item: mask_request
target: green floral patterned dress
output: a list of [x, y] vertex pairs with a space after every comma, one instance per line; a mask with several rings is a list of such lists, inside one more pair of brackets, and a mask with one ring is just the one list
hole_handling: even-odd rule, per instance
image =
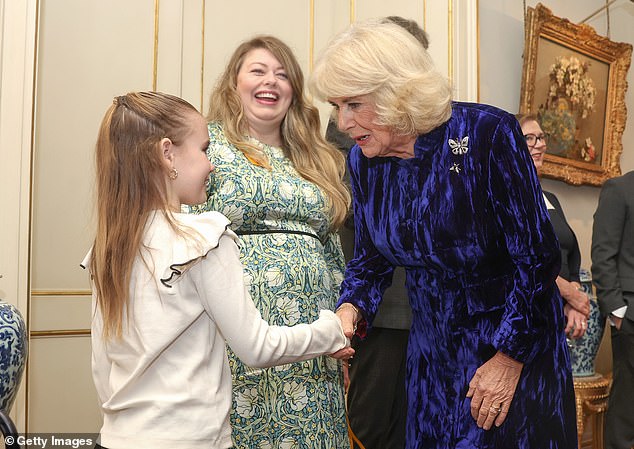
[[[318, 318], [320, 308], [334, 310], [344, 269], [344, 259], [338, 235], [330, 232], [324, 194], [317, 186], [300, 177], [281, 149], [261, 144], [269, 159], [272, 171], [253, 164], [238, 150], [226, 141], [220, 126], [210, 123], [209, 159], [216, 167], [211, 176], [208, 202], [193, 211], [216, 210], [227, 216], [232, 222], [231, 228], [241, 236], [241, 256], [253, 300], [264, 318], [272, 325], [292, 325], [311, 322]], [[261, 449], [337, 449], [349, 447], [347, 432], [342, 372], [337, 360], [325, 356], [308, 361], [264, 369], [254, 369], [246, 366], [229, 350], [233, 379], [233, 401], [231, 419], [235, 447]]]

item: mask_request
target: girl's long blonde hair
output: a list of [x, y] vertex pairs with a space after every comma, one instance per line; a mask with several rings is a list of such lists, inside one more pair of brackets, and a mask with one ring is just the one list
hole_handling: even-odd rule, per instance
[[178, 97], [157, 92], [138, 92], [116, 97], [102, 120], [96, 145], [97, 226], [90, 265], [90, 269], [97, 301], [104, 323], [103, 338], [119, 338], [122, 334], [124, 312], [128, 311], [130, 281], [134, 261], [140, 253], [144, 230], [150, 213], [154, 210], [162, 210], [172, 227], [177, 229], [169, 209], [166, 179], [168, 170], [160, 148], [160, 141], [167, 136], [175, 145], [180, 145], [191, 131], [192, 112], [199, 113], [192, 105]]
[[248, 137], [249, 127], [240, 98], [237, 92], [237, 76], [247, 54], [254, 49], [264, 49], [269, 51], [284, 67], [293, 91], [293, 97], [288, 111], [281, 125], [282, 149], [295, 168], [302, 177], [320, 187], [326, 194], [330, 204], [331, 220], [334, 230], [344, 222], [350, 203], [350, 194], [343, 180], [345, 169], [345, 156], [322, 137], [319, 112], [305, 96], [303, 72], [289, 46], [273, 36], [262, 35], [253, 38], [241, 44], [234, 52], [225, 70], [211, 94], [209, 112], [207, 118], [210, 122], [218, 122], [222, 127], [227, 140], [251, 159], [263, 166], [271, 169], [266, 156]]

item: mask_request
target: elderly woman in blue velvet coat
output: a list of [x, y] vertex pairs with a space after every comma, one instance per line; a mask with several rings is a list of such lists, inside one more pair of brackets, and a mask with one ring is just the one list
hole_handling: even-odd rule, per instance
[[558, 246], [520, 126], [511, 114], [487, 105], [452, 102], [451, 88], [420, 44], [399, 26], [371, 21], [354, 25], [332, 40], [315, 66], [310, 85], [315, 95], [330, 102], [338, 113], [338, 126], [357, 142], [349, 155], [356, 235], [354, 257], [346, 269], [338, 311], [348, 335], [367, 332], [396, 265], [406, 268], [409, 299], [414, 313], [407, 358], [407, 448], [501, 448], [577, 448], [573, 382], [564, 332], [562, 304], [555, 282], [561, 261]]

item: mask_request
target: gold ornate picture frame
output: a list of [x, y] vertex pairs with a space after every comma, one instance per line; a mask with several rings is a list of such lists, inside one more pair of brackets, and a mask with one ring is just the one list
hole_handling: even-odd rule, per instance
[[520, 104], [520, 112], [537, 115], [543, 130], [549, 135], [548, 147], [541, 173], [545, 177], [556, 179], [575, 185], [586, 184], [600, 186], [607, 179], [620, 175], [620, 156], [623, 148], [622, 137], [626, 121], [625, 93], [627, 88], [626, 76], [631, 62], [632, 44], [614, 42], [598, 34], [589, 25], [576, 25], [566, 19], [558, 18], [545, 6], [539, 4], [534, 8], [528, 8], [525, 26], [525, 45]]

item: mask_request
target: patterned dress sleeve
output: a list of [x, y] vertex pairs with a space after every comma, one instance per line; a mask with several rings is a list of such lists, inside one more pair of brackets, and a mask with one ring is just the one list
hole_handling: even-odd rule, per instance
[[489, 171], [488, 190], [493, 207], [495, 224], [498, 228], [514, 265], [513, 286], [506, 299], [505, 309], [501, 322], [494, 335], [493, 344], [498, 350], [523, 363], [528, 363], [549, 345], [553, 334], [559, 331], [563, 318], [561, 311], [561, 302], [554, 282], [560, 269], [560, 254], [557, 242], [542, 196], [541, 189], [518, 123], [509, 115], [501, 120], [494, 135], [489, 161]]
[[339, 235], [338, 233], [332, 232], [327, 235], [324, 245], [324, 252], [327, 265], [333, 276], [334, 282], [332, 287], [336, 294], [339, 290], [342, 282], [345, 269], [345, 260]]

